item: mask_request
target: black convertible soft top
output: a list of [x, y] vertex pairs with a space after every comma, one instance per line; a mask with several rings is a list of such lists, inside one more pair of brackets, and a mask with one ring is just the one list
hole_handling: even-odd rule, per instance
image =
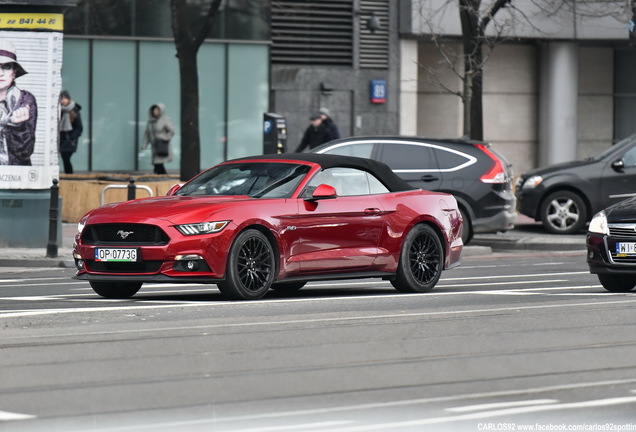
[[298, 161], [308, 162], [318, 164], [324, 169], [340, 167], [354, 168], [369, 172], [376, 177], [392, 192], [406, 191], [416, 189], [398, 176], [385, 164], [381, 162], [369, 159], [356, 157], [330, 154], [304, 153], [287, 153], [283, 154], [260, 155], [235, 159], [227, 162], [232, 162], [244, 160], [275, 160]]

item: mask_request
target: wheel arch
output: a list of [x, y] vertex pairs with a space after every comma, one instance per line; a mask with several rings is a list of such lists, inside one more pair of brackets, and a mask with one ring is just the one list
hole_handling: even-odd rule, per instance
[[277, 238], [270, 229], [263, 225], [259, 224], [251, 224], [243, 227], [235, 233], [234, 240], [243, 232], [247, 230], [253, 229], [258, 231], [265, 235], [268, 240], [269, 240], [275, 255], [279, 258], [274, 260], [275, 266], [275, 273], [276, 277], [275, 280], [277, 280], [280, 269], [280, 250]]

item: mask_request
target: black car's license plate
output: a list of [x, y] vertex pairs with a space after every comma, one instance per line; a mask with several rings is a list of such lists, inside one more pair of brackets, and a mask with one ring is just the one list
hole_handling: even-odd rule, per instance
[[95, 248], [95, 261], [106, 262], [137, 262], [141, 261], [139, 252], [138, 248]]
[[625, 256], [628, 255], [636, 255], [636, 243], [632, 242], [617, 242], [616, 245], [616, 254]]

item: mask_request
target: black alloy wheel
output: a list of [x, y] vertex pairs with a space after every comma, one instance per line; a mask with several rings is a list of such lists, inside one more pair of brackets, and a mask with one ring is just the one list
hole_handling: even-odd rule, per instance
[[437, 233], [429, 225], [423, 224], [418, 224], [408, 233], [402, 248], [397, 274], [395, 279], [391, 281], [392, 285], [399, 291], [404, 292], [418, 293], [431, 291], [439, 280], [443, 267], [443, 250], [441, 241]]
[[92, 288], [97, 294], [105, 298], [116, 299], [124, 299], [132, 297], [138, 292], [142, 285], [142, 283], [132, 282], [113, 282], [93, 281], [89, 281]]
[[226, 279], [217, 286], [227, 298], [243, 300], [252, 300], [262, 298], [273, 284], [275, 265], [273, 248], [266, 236], [258, 230], [250, 229], [238, 235], [230, 249], [226, 271]]

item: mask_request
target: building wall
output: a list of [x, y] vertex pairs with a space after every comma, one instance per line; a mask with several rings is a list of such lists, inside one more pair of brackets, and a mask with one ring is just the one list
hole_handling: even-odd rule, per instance
[[[178, 65], [173, 41], [165, 41], [68, 38], [64, 41], [63, 86], [81, 106], [84, 131], [73, 159], [75, 171], [151, 171], [152, 167], [150, 151], [140, 152], [150, 106], [156, 103], [164, 103], [167, 115], [172, 119], [176, 132], [172, 142], [173, 159], [165, 165], [168, 170], [178, 171], [180, 166], [180, 94]], [[203, 43], [198, 56], [200, 96], [199, 113], [201, 152], [201, 169], [206, 168], [227, 159], [262, 153], [262, 113], [267, 111], [269, 86], [268, 45], [260, 43], [219, 43]]]
[[[539, 72], [540, 62], [539, 47], [532, 43], [522, 44], [516, 43], [498, 46], [489, 58], [484, 71], [484, 139], [490, 142], [513, 163], [515, 173], [519, 174], [538, 166], [539, 128]], [[577, 158], [592, 157], [612, 144], [614, 135], [614, 47], [602, 47], [580, 47], [579, 53], [578, 130]], [[419, 69], [417, 111], [417, 134], [421, 136], [440, 137], [458, 137], [462, 135], [463, 105], [459, 97], [451, 93], [460, 90], [461, 81], [445, 66], [438, 49], [431, 43], [419, 41], [418, 54]], [[426, 68], [439, 69], [436, 78], [447, 88], [434, 84]], [[460, 48], [451, 44], [452, 49]]]

